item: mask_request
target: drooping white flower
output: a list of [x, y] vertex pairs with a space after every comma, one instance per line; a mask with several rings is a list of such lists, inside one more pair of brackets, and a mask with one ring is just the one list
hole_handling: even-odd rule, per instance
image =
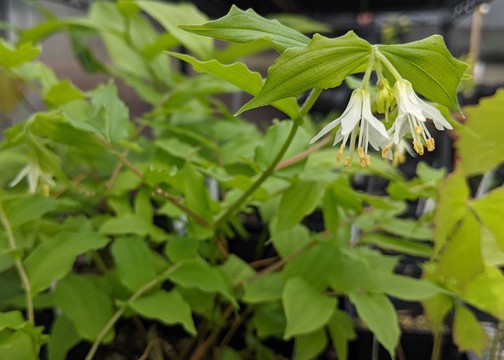
[[369, 143], [376, 151], [388, 143], [389, 137], [385, 127], [372, 113], [370, 95], [369, 91], [362, 89], [355, 89], [352, 94], [349, 102], [345, 110], [341, 116], [328, 124], [312, 139], [310, 143], [315, 142], [340, 124], [342, 126], [338, 129], [333, 146], [341, 141], [341, 145], [337, 155], [338, 162], [341, 161], [342, 156], [349, 138], [350, 138], [350, 155], [345, 158], [345, 167], [350, 164], [355, 145], [357, 145], [357, 149], [360, 159], [361, 166], [369, 166], [370, 160], [368, 153]]
[[14, 179], [9, 183], [9, 187], [14, 187], [20, 183], [22, 179], [26, 177], [28, 182], [28, 188], [30, 193], [35, 193], [40, 181], [49, 186], [54, 186], [55, 183], [51, 175], [44, 172], [36, 162], [29, 161], [27, 165], [23, 167]]
[[393, 141], [397, 144], [409, 130], [413, 138], [413, 145], [414, 149], [419, 155], [423, 155], [424, 151], [424, 146], [426, 146], [428, 151], [433, 151], [435, 147], [435, 142], [425, 125], [426, 119], [431, 119], [437, 130], [452, 129], [452, 127], [439, 111], [439, 110], [423, 101], [416, 95], [410, 82], [404, 79], [396, 80], [394, 87], [394, 93], [398, 109], [398, 115], [390, 131], [393, 135]]

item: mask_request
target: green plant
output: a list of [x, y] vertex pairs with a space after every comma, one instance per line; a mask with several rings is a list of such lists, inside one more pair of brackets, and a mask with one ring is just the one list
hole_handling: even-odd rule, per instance
[[[474, 306], [504, 321], [503, 275], [498, 267], [504, 263], [502, 187], [479, 199], [472, 199], [465, 178], [491, 170], [503, 161], [499, 104], [503, 93], [468, 111], [469, 122], [463, 128], [450, 119], [447, 107], [460, 111], [455, 94], [466, 65], [451, 56], [438, 36], [403, 45], [371, 45], [351, 32], [335, 39], [315, 35], [312, 39], [275, 21], [233, 7], [227, 16], [211, 22], [193, 6], [141, 1], [95, 2], [86, 19], [52, 19], [21, 33], [17, 46], [0, 43], [0, 65], [9, 78], [23, 82], [42, 98], [46, 107], [5, 131], [0, 153], [2, 180], [0, 196], [0, 286], [0, 353], [4, 359], [35, 359], [44, 345], [50, 359], [64, 359], [68, 351], [82, 341], [92, 344], [85, 359], [93, 359], [101, 346], [106, 355], [119, 340], [118, 332], [133, 332], [125, 346], [131, 356], [150, 352], [153, 358], [275, 358], [274, 350], [263, 344], [268, 337], [293, 342], [296, 359], [314, 358], [331, 343], [343, 360], [348, 354], [348, 342], [355, 337], [353, 320], [337, 306], [345, 295], [354, 304], [359, 316], [393, 357], [401, 334], [391, 298], [423, 301], [435, 335], [441, 334], [445, 316], [454, 309], [454, 339], [460, 348], [481, 353], [488, 339], [467, 305]], [[67, 30], [81, 64], [90, 71], [101, 71], [130, 85], [153, 108], [137, 119], [131, 119], [127, 105], [119, 98], [114, 80], [84, 92], [35, 60], [41, 49], [33, 45], [55, 31]], [[445, 172], [420, 163], [416, 178], [407, 181], [392, 165], [369, 152], [368, 143], [382, 150], [383, 158], [400, 152], [399, 139], [410, 134], [417, 154], [434, 149], [434, 142], [426, 126], [425, 117], [432, 118], [437, 128], [459, 128], [460, 164], [445, 181]], [[329, 136], [310, 147], [315, 125], [308, 114], [322, 90], [336, 86], [355, 73], [366, 73], [357, 84], [347, 112], [324, 130], [320, 137], [341, 123], [337, 139], [349, 145], [349, 153], [322, 147], [333, 139]], [[289, 118], [270, 125], [264, 134], [238, 116], [247, 109], [272, 104]], [[393, 273], [400, 256], [386, 254], [379, 249], [428, 258], [422, 280]], [[265, 79], [237, 59], [271, 48], [280, 54]], [[388, 179], [387, 196], [375, 196], [353, 189], [351, 179], [356, 174]], [[408, 200], [435, 199], [437, 208], [416, 220], [402, 218]], [[217, 95], [241, 91], [254, 96], [234, 117]], [[104, 41], [111, 62], [96, 58], [86, 44], [86, 37], [98, 35]], [[315, 211], [323, 213], [325, 231], [311, 231], [302, 220]], [[52, 327], [41, 328], [36, 316], [40, 310], [58, 308]], [[248, 262], [232, 251], [233, 244], [255, 240]], [[173, 70], [175, 58], [190, 64], [199, 74], [191, 77]], [[373, 99], [390, 120], [383, 123], [370, 113]], [[241, 327], [244, 348], [234, 348], [229, 344]], [[223, 50], [215, 48], [213, 38], [233, 43]], [[372, 71], [378, 73], [378, 92], [369, 82]], [[413, 91], [440, 105], [439, 110], [419, 99]], [[250, 221], [261, 229], [256, 239], [251, 239]], [[190, 54], [164, 51], [182, 45]], [[167, 31], [159, 34], [145, 14]], [[310, 93], [301, 107], [295, 99], [305, 92]], [[211, 182], [218, 183], [218, 192], [209, 191]], [[336, 164], [345, 155], [346, 168]], [[133, 331], [117, 325], [122, 319]], [[433, 356], [439, 358], [437, 340]]]

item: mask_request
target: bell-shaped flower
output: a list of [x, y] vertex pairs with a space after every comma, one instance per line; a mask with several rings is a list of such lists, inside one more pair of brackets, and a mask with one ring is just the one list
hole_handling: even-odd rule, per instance
[[54, 186], [55, 183], [51, 175], [44, 172], [36, 162], [29, 161], [27, 165], [23, 168], [20, 171], [14, 179], [9, 183], [9, 187], [14, 187], [20, 183], [22, 179], [26, 177], [28, 182], [28, 188], [30, 193], [35, 193], [38, 185], [39, 185], [39, 181], [48, 186]]
[[325, 126], [311, 141], [311, 143], [315, 142], [340, 124], [341, 125], [337, 132], [333, 146], [341, 141], [341, 145], [337, 155], [338, 163], [341, 159], [346, 146], [350, 137], [350, 155], [345, 158], [344, 166], [349, 166], [356, 144], [361, 166], [369, 166], [370, 162], [370, 157], [368, 154], [369, 143], [376, 150], [384, 146], [388, 143], [389, 137], [385, 127], [372, 113], [370, 95], [369, 91], [362, 89], [353, 90], [349, 103], [342, 115]]
[[449, 129], [453, 128], [443, 116], [438, 109], [422, 100], [416, 95], [410, 82], [404, 79], [396, 80], [394, 87], [394, 94], [398, 109], [398, 115], [391, 129], [393, 136], [393, 140], [397, 145], [407, 132], [411, 133], [413, 140], [413, 148], [419, 155], [423, 155], [425, 146], [428, 151], [433, 151], [435, 147], [435, 142], [425, 125], [426, 119], [431, 119], [438, 130]]

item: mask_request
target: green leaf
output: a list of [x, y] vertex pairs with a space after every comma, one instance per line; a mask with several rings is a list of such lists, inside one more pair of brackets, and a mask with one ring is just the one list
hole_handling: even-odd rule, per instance
[[[260, 143], [255, 150], [255, 160], [258, 166], [264, 170], [272, 163], [287, 139], [293, 125], [293, 121], [280, 121], [269, 127], [262, 139]], [[284, 160], [292, 157], [307, 149], [311, 137], [304, 128], [299, 128], [296, 134], [284, 156], [281, 158]], [[301, 161], [296, 164], [287, 168], [276, 171], [276, 174], [288, 177], [298, 175], [304, 167], [304, 161]]]
[[309, 42], [309, 38], [275, 20], [269, 20], [260, 16], [251, 9], [244, 11], [233, 5], [228, 14], [221, 18], [207, 23], [203, 25], [181, 26], [182, 29], [204, 36], [208, 36], [227, 41], [241, 43], [250, 42], [259, 39], [265, 39], [271, 41], [277, 50], [281, 52], [287, 48], [299, 46], [306, 46]]
[[504, 188], [501, 187], [487, 194], [483, 197], [471, 203], [471, 207], [475, 210], [479, 218], [491, 232], [493, 234], [496, 241], [502, 251], [504, 251], [504, 221], [503, 223], [504, 215]]
[[242, 300], [248, 303], [252, 304], [264, 302], [270, 302], [281, 299], [284, 281], [282, 275], [279, 273], [270, 273], [272, 274], [267, 274], [251, 281], [244, 283], [244, 295]]
[[495, 268], [487, 267], [484, 272], [483, 272], [478, 275], [468, 283], [461, 296], [461, 298], [470, 304], [488, 313], [502, 321], [504, 320], [504, 298], [502, 295], [504, 292], [504, 276], [502, 272]]
[[401, 75], [412, 83], [415, 90], [428, 99], [456, 110], [460, 110], [457, 98], [457, 89], [464, 73], [468, 65], [458, 60], [451, 55], [446, 47], [442, 36], [438, 35], [434, 35], [424, 39], [405, 44], [397, 45], [377, 45], [378, 50], [388, 59]]
[[[442, 279], [449, 288], [463, 289], [468, 282], [484, 271], [485, 267], [482, 256], [481, 245], [481, 226], [476, 218], [471, 212], [467, 212], [460, 225], [455, 231], [440, 257], [436, 271], [437, 275]], [[465, 262], [464, 259], [471, 259]]]
[[189, 288], [195, 288], [210, 293], [219, 293], [226, 297], [229, 300], [233, 302], [234, 300], [230, 290], [227, 284], [218, 270], [201, 261], [193, 260], [189, 260], [181, 263], [169, 276], [170, 280], [181, 286]]
[[274, 234], [270, 240], [273, 244], [276, 250], [280, 256], [285, 257], [306, 245], [310, 242], [310, 235], [308, 229], [301, 225], [296, 225], [291, 228], [286, 230], [280, 231]]
[[11, 45], [6, 42], [2, 39], [0, 39], [0, 66], [8, 68], [17, 67], [25, 63], [29, 62], [33, 60], [40, 54], [41, 50], [39, 47], [34, 47], [32, 44], [28, 43], [21, 44], [18, 48], [15, 48]]
[[387, 273], [376, 272], [374, 281], [372, 283], [369, 289], [371, 292], [380, 293], [385, 293], [396, 298], [408, 301], [415, 301], [427, 299], [439, 293], [442, 289], [425, 280], [420, 280], [406, 276]]
[[460, 352], [466, 351], [470, 351], [481, 357], [483, 352], [489, 341], [489, 338], [473, 313], [468, 309], [461, 305], [456, 305], [455, 310], [455, 316], [453, 328], [453, 338], [456, 345]]
[[423, 307], [429, 321], [429, 323], [434, 334], [439, 334], [443, 330], [445, 322], [445, 318], [453, 306], [453, 300], [450, 296], [443, 294], [439, 294], [423, 301], [422, 302]]
[[286, 283], [282, 295], [282, 301], [287, 322], [287, 325], [285, 330], [284, 339], [288, 339], [294, 336], [306, 334], [321, 328], [327, 323], [332, 315], [337, 304], [337, 299], [329, 297], [317, 291], [301, 278], [290, 278]]
[[5, 211], [12, 228], [16, 228], [30, 221], [40, 218], [47, 213], [55, 209], [57, 205], [57, 201], [51, 198], [46, 197], [40, 194], [31, 194], [22, 197], [5, 207]]
[[448, 177], [441, 185], [439, 188], [439, 199], [434, 216], [434, 253], [437, 254], [445, 244], [448, 238], [453, 232], [455, 226], [464, 215], [466, 212], [466, 201], [469, 195], [469, 190], [462, 172], [455, 172]]
[[386, 250], [390, 250], [398, 252], [405, 254], [424, 257], [428, 258], [432, 256], [432, 249], [429, 245], [415, 241], [409, 241], [405, 239], [399, 238], [394, 238], [389, 236], [373, 233], [363, 234], [360, 239], [361, 242], [365, 244], [372, 244]]
[[271, 16], [285, 25], [300, 32], [305, 34], [314, 33], [327, 33], [332, 32], [331, 26], [322, 22], [315, 20], [307, 16], [295, 14], [287, 13], [279, 13]]
[[297, 97], [302, 93], [311, 89], [326, 89], [335, 87], [341, 84], [346, 76], [355, 72], [360, 72], [369, 60], [372, 45], [351, 32], [349, 32], [343, 36], [333, 39], [329, 39], [316, 35], [308, 46], [291, 48], [282, 53], [268, 71], [268, 76], [266, 82], [258, 95], [241, 108], [238, 113], [262, 106], [268, 105], [277, 100], [292, 97]]
[[388, 351], [391, 357], [395, 359], [395, 349], [399, 340], [400, 335], [400, 331], [395, 310], [391, 302], [386, 296], [378, 294], [368, 294], [357, 292], [351, 292], [349, 295], [350, 300], [356, 307], [357, 312], [360, 318], [367, 324], [369, 328], [375, 335], [377, 339]]
[[213, 49], [213, 41], [210, 39], [205, 39], [181, 30], [186, 25], [205, 22], [209, 19], [192, 4], [187, 3], [179, 4], [172, 4], [153, 1], [136, 1], [136, 4], [144, 11], [157, 21], [183, 45], [200, 58], [205, 59], [211, 56]]
[[139, 299], [132, 303], [131, 307], [137, 312], [145, 318], [158, 320], [165, 324], [170, 325], [178, 324], [182, 325], [187, 332], [192, 335], [196, 335], [196, 329], [191, 314], [191, 309], [188, 303], [185, 301], [177, 290], [166, 291], [161, 290], [153, 294]]
[[68, 80], [63, 80], [51, 86], [51, 87], [44, 95], [44, 100], [49, 104], [55, 106], [64, 104], [74, 100], [80, 99], [84, 98], [82, 92], [77, 88]]
[[135, 234], [143, 237], [149, 235], [154, 241], [161, 242], [167, 239], [168, 236], [166, 232], [156, 226], [151, 222], [149, 222], [138, 216], [133, 214], [127, 213], [121, 216], [111, 218], [102, 224], [99, 230], [100, 233], [108, 235], [116, 235]]
[[501, 136], [504, 131], [504, 123], [501, 119], [502, 113], [502, 103], [504, 100], [504, 90], [500, 90], [492, 97], [482, 99], [479, 105], [463, 107], [467, 116], [467, 120], [464, 125], [464, 129], [459, 132], [460, 138], [455, 142], [461, 158], [460, 167], [466, 175], [471, 175], [485, 172], [494, 168], [504, 161], [504, 143]]
[[301, 254], [295, 257], [288, 262], [281, 273], [286, 280], [295, 277], [300, 277], [307, 281], [313, 288], [322, 291], [328, 286], [329, 280], [335, 272], [335, 263], [340, 255], [338, 248], [331, 243], [325, 243], [321, 244], [317, 243], [310, 248], [306, 250]]
[[186, 236], [171, 236], [168, 240], [165, 248], [165, 252], [172, 262], [180, 262], [186, 260], [194, 259], [197, 255], [199, 241], [194, 238]]
[[[226, 64], [222, 64], [216, 60], [201, 61], [188, 55], [168, 52], [170, 55], [182, 60], [192, 65], [195, 71], [209, 74], [223, 80], [227, 81], [248, 93], [256, 96], [260, 91], [263, 85], [263, 80], [260, 73], [252, 71], [244, 64], [240, 63]], [[299, 114], [299, 109], [295, 99], [283, 99], [270, 104], [288, 115], [292, 118], [296, 118]]]
[[389, 233], [403, 237], [403, 238], [419, 240], [428, 240], [432, 238], [431, 229], [427, 227], [418, 221], [403, 219], [389, 217], [385, 217], [380, 219], [377, 225], [383, 230]]
[[83, 231], [71, 232], [65, 231], [43, 242], [34, 249], [24, 261], [27, 274], [30, 281], [32, 294], [34, 295], [44, 290], [51, 285], [52, 282], [65, 276], [71, 270], [77, 256], [87, 252], [105, 247], [108, 243], [108, 239], [102, 235], [91, 231]]
[[184, 192], [186, 201], [189, 208], [202, 217], [210, 222], [212, 221], [212, 212], [210, 202], [210, 196], [203, 177], [197, 170], [195, 166], [187, 162], [182, 170], [181, 170], [184, 182], [185, 190]]
[[113, 81], [106, 85], [100, 85], [97, 89], [92, 92], [91, 100], [93, 112], [89, 121], [106, 139], [112, 142], [118, 142], [125, 139], [128, 135], [129, 117], [129, 111], [123, 101], [119, 99], [117, 89]]
[[49, 360], [63, 360], [67, 359], [67, 352], [80, 342], [80, 337], [73, 323], [68, 318], [63, 315], [59, 315], [55, 320], [51, 330], [51, 334], [48, 345], [48, 352]]
[[314, 210], [319, 202], [323, 190], [317, 182], [313, 181], [298, 181], [287, 190], [284, 193], [281, 198], [277, 214], [277, 220], [275, 230], [275, 234], [283, 230], [289, 229], [300, 222], [303, 218]]
[[16, 360], [20, 359], [27, 360], [35, 360], [39, 359], [38, 354], [38, 349], [34, 345], [33, 340], [30, 335], [25, 332], [21, 331], [12, 331], [4, 330], [0, 332], [0, 354], [2, 355], [2, 359], [9, 360]]
[[233, 286], [237, 286], [245, 282], [252, 277], [255, 273], [254, 269], [251, 267], [243, 260], [234, 254], [230, 254], [227, 258], [223, 265], [219, 266], [219, 271], [224, 274], [224, 276], [230, 279]]
[[308, 360], [316, 358], [327, 346], [327, 337], [326, 333], [324, 329], [319, 329], [319, 330], [306, 334], [295, 337], [294, 358], [296, 360]]
[[286, 324], [286, 321], [281, 304], [282, 303], [274, 301], [275, 302], [270, 302], [256, 306], [253, 316], [250, 323], [255, 329], [259, 338], [264, 339], [272, 336], [281, 338], [284, 332]]
[[338, 358], [342, 360], [347, 360], [348, 356], [348, 341], [356, 338], [356, 334], [351, 320], [347, 314], [343, 311], [336, 309], [333, 315], [328, 324], [329, 332], [331, 339], [336, 350], [338, 355]]
[[[70, 275], [59, 282], [54, 292], [55, 301], [55, 305], [59, 307], [67, 318], [72, 322], [80, 336], [90, 341], [94, 341], [107, 323], [114, 314], [112, 301], [102, 288], [100, 288], [90, 276]], [[112, 329], [105, 338], [105, 342], [111, 341], [115, 335]]]
[[154, 258], [152, 253], [145, 241], [140, 238], [135, 236], [118, 238], [114, 241], [111, 247], [111, 251], [116, 268], [116, 272], [119, 279], [130, 291], [134, 292], [151, 280], [156, 276], [154, 264]]

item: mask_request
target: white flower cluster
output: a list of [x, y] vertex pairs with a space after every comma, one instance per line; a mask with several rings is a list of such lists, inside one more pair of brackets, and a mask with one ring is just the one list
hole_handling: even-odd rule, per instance
[[350, 165], [355, 148], [360, 158], [360, 163], [362, 167], [370, 166], [370, 157], [368, 153], [369, 144], [376, 150], [382, 149], [382, 158], [394, 159], [394, 163], [404, 161], [404, 155], [399, 153], [392, 155], [389, 149], [394, 148], [398, 151], [404, 149], [403, 138], [407, 133], [411, 134], [413, 141], [413, 147], [416, 153], [423, 156], [425, 147], [429, 151], [433, 151], [435, 147], [435, 142], [426, 126], [427, 119], [432, 120], [437, 130], [452, 129], [450, 124], [436, 108], [420, 99], [414, 91], [411, 83], [407, 80], [401, 78], [396, 81], [392, 91], [386, 82], [380, 90], [377, 101], [377, 107], [380, 112], [388, 114], [389, 108], [396, 104], [397, 108], [397, 117], [388, 131], [383, 123], [372, 114], [370, 93], [367, 89], [361, 88], [354, 90], [347, 106], [342, 115], [325, 126], [310, 142], [313, 143], [339, 125], [333, 146], [341, 142], [337, 157], [338, 163], [341, 159], [349, 141], [350, 150], [344, 161], [345, 167]]

